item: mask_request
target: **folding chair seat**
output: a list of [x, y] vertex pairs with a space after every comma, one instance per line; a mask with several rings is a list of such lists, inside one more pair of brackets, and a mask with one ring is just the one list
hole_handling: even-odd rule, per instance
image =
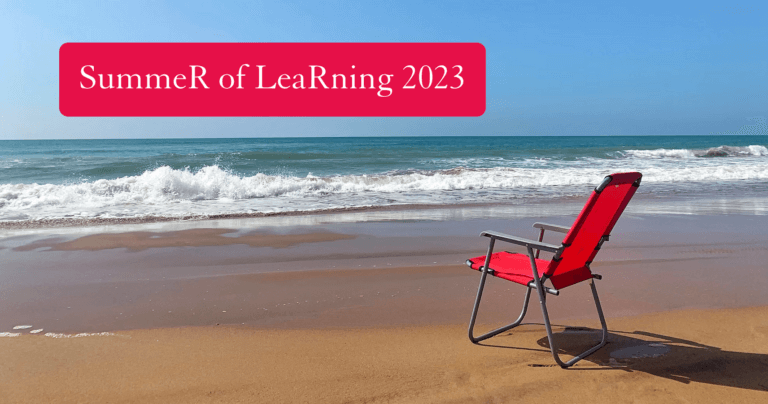
[[[517, 283], [526, 286], [533, 280], [529, 258], [527, 255], [508, 252], [507, 251], [492, 254], [489, 266], [492, 271], [491, 275]], [[472, 258], [468, 260], [467, 265], [474, 270], [480, 270], [485, 261], [485, 256]], [[542, 268], [546, 269], [551, 261], [540, 259], [535, 260], [539, 273], [540, 277], [544, 275]]]
[[[489, 266], [491, 270], [490, 274], [494, 276], [526, 286], [535, 281], [532, 275], [530, 261], [528, 256], [524, 254], [514, 253], [506, 251], [492, 254]], [[555, 273], [550, 279], [554, 286], [559, 290], [588, 279], [594, 277], [587, 265], [572, 271]], [[545, 277], [553, 263], [553, 261], [535, 258], [535, 262], [540, 277]], [[467, 260], [467, 265], [474, 270], [480, 270], [484, 263], [486, 256], [481, 256]]]
[[[590, 265], [604, 242], [608, 241], [611, 231], [640, 184], [642, 175], [637, 172], [610, 174], [593, 192], [572, 226], [568, 227], [537, 222], [532, 226], [539, 229], [538, 241], [513, 236], [493, 231], [486, 231], [480, 234], [491, 239], [486, 255], [468, 259], [466, 263], [471, 268], [481, 272], [481, 279], [471, 317], [468, 333], [471, 341], [477, 343], [520, 325], [527, 311], [531, 291], [535, 289], [538, 293], [551, 350], [556, 362], [565, 369], [604, 346], [607, 341], [607, 327], [595, 286], [594, 280], [602, 279], [601, 275], [592, 273]], [[602, 326], [602, 341], [597, 345], [565, 362], [560, 359], [554, 342], [546, 304], [546, 294], [558, 296], [562, 289], [589, 279], [596, 307]], [[522, 310], [517, 320], [510, 324], [476, 337], [473, 331], [486, 279], [489, 274], [527, 287]], [[507, 252], [493, 252], [496, 240], [526, 247], [527, 254]], [[543, 243], [544, 230], [566, 233], [561, 245]], [[554, 254], [551, 260], [538, 258], [542, 250]], [[544, 286], [547, 280], [551, 281], [552, 287]]]

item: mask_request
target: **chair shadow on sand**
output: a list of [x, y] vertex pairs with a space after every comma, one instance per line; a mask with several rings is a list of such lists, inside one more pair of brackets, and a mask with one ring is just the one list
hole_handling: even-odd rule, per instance
[[[590, 356], [584, 359], [585, 363], [569, 369], [576, 371], [583, 370], [615, 370], [629, 372], [642, 372], [687, 384], [694, 382], [762, 391], [768, 392], [768, 354], [729, 351], [687, 340], [643, 331], [626, 332], [622, 331], [610, 331], [607, 345]], [[595, 345], [600, 339], [600, 330], [575, 327], [564, 327], [564, 331], [556, 332], [553, 336], [560, 355], [575, 355], [583, 351], [585, 346]], [[549, 342], [546, 336], [536, 342], [549, 353]], [[480, 345], [517, 349], [515, 347], [481, 343]], [[530, 364], [534, 367], [555, 366], [549, 362], [545, 364]], [[591, 362], [598, 367], [590, 366], [585, 362]]]

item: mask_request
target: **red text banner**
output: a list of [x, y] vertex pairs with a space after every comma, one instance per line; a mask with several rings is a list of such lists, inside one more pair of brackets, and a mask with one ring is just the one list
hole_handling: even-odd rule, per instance
[[64, 116], [399, 116], [481, 116], [485, 110], [486, 77], [485, 70], [486, 58], [484, 45], [477, 43], [65, 43], [59, 50], [59, 109]]

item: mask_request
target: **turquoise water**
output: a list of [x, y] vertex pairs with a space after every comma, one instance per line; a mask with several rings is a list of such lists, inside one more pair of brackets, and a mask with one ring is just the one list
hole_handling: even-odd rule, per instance
[[0, 167], [3, 171], [0, 183], [47, 183], [56, 184], [133, 176], [163, 166], [179, 169], [189, 168], [194, 171], [204, 167], [216, 165], [237, 175], [250, 176], [260, 173], [274, 175], [305, 176], [309, 174], [324, 176], [352, 174], [377, 174], [402, 170], [439, 170], [464, 166], [474, 168], [490, 168], [500, 166], [530, 166], [530, 159], [545, 159], [551, 161], [578, 161], [586, 158], [605, 159], [621, 159], [626, 150], [704, 150], [720, 146], [768, 145], [768, 136], [645, 136], [641, 137], [435, 137], [226, 139], [50, 140], [0, 141]]
[[642, 136], [634, 137], [447, 137], [192, 139], [0, 141], [0, 221], [75, 217], [79, 218], [202, 215], [238, 213], [303, 211], [356, 207], [419, 204], [515, 203], [532, 198], [563, 198], [582, 195], [609, 173], [621, 171], [642, 171], [645, 177], [641, 191], [650, 194], [768, 196], [768, 136]]

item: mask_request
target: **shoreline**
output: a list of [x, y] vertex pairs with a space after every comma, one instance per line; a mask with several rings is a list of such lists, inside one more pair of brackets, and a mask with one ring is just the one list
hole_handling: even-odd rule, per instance
[[[300, 220], [304, 218], [322, 218], [331, 222], [336, 220], [366, 222], [388, 214], [400, 214], [413, 220], [452, 220], [452, 216], [471, 218], [505, 217], [528, 218], [577, 214], [583, 205], [583, 197], [569, 197], [569, 198], [520, 200], [515, 203], [501, 204], [497, 202], [450, 204], [406, 204], [383, 206], [346, 207], [299, 211], [234, 213], [210, 215], [121, 217], [101, 218], [64, 218], [9, 221], [0, 221], [0, 231], [55, 231], [59, 229], [81, 229], [117, 226], [164, 224], [183, 224], [190, 227], [200, 227], [210, 223], [232, 221], [284, 220], [287, 224], [293, 219]], [[763, 216], [768, 215], [768, 199], [752, 197], [723, 197], [679, 196], [661, 199], [651, 195], [637, 195], [627, 209], [627, 214], [640, 215], [744, 215]]]
[[[218, 220], [254, 218], [282, 217], [318, 215], [358, 212], [395, 211], [403, 210], [434, 209], [451, 205], [393, 205], [391, 206], [369, 206], [321, 209], [308, 211], [261, 212], [221, 214], [211, 215], [167, 216], [157, 216], [101, 218], [72, 218], [38, 219], [19, 221], [0, 221], [0, 230], [78, 227], [105, 225], [140, 224], [171, 222]], [[478, 206], [488, 206], [492, 204], [478, 204], [474, 205], [466, 205], [467, 207]]]

